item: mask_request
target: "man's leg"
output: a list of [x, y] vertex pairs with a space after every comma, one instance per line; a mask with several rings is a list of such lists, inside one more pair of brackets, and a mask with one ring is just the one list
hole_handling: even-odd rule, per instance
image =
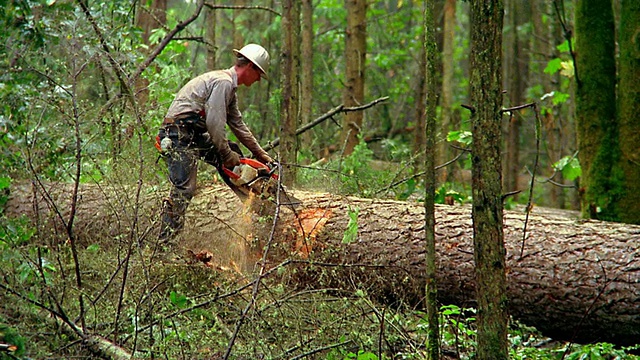
[[181, 230], [184, 225], [184, 215], [196, 188], [197, 164], [197, 153], [188, 147], [190, 142], [176, 129], [172, 129], [168, 132], [168, 136], [172, 139], [172, 147], [164, 157], [167, 164], [169, 175], [169, 179], [172, 185], [169, 198], [164, 200], [161, 221], [161, 228], [159, 236], [160, 240], [166, 242], [173, 240], [177, 233]]

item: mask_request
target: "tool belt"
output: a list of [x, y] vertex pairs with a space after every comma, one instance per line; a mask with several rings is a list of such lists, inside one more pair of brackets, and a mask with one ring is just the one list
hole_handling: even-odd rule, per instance
[[186, 114], [184, 115], [179, 115], [175, 117], [165, 117], [163, 121], [162, 126], [166, 128], [173, 125], [177, 125], [179, 127], [189, 127], [199, 131], [206, 131], [206, 120], [203, 114]]

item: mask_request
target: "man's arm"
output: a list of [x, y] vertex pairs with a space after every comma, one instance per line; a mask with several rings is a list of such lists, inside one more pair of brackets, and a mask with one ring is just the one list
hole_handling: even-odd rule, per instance
[[227, 162], [235, 163], [237, 159], [234, 152], [230, 149], [226, 135], [225, 125], [228, 116], [227, 111], [227, 102], [230, 96], [235, 96], [232, 84], [228, 81], [218, 81], [213, 86], [211, 94], [205, 103], [206, 125], [212, 141], [226, 165], [238, 165], [236, 164], [230, 164]]
[[234, 91], [229, 108], [228, 107], [227, 122], [231, 130], [242, 144], [246, 146], [252, 153], [256, 159], [262, 162], [267, 163], [273, 162], [273, 160], [265, 150], [260, 146], [255, 137], [243, 120], [237, 105], [237, 97]]

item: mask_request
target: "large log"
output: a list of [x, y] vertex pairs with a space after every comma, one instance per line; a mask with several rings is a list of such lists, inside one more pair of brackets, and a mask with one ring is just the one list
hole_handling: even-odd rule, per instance
[[[574, 214], [535, 208], [530, 216], [523, 248], [524, 212], [505, 211], [504, 223], [510, 313], [515, 319], [537, 328], [550, 337], [578, 342], [606, 341], [621, 345], [640, 344], [640, 226], [577, 219]], [[268, 255], [271, 265], [289, 258], [297, 259], [296, 271], [290, 272], [289, 279], [300, 286], [319, 287], [342, 287], [350, 290], [361, 289], [381, 300], [391, 303], [419, 304], [424, 292], [424, 209], [419, 203], [344, 197], [323, 193], [294, 192], [295, 196], [304, 201], [302, 206], [294, 211], [286, 208], [281, 209], [273, 245]], [[213, 252], [216, 262], [249, 270], [260, 257], [272, 223], [268, 218], [249, 211], [224, 187], [201, 188], [192, 203], [180, 244], [195, 252], [206, 250]], [[468, 206], [436, 206], [436, 234], [438, 257], [438, 296], [441, 303], [474, 306], [474, 272], [471, 210]], [[98, 231], [126, 230], [127, 226], [121, 224], [126, 214], [127, 202], [114, 202], [112, 194], [98, 193], [96, 188], [83, 188], [76, 227], [96, 239]], [[32, 214], [32, 201], [37, 202], [28, 189], [14, 188], [6, 212]], [[349, 224], [349, 211], [358, 208], [357, 237], [353, 242], [343, 244], [343, 236]], [[157, 215], [157, 198], [144, 201], [151, 209], [146, 218], [139, 218], [141, 227], [151, 224]], [[116, 222], [121, 225], [106, 228], [94, 224], [107, 221]]]

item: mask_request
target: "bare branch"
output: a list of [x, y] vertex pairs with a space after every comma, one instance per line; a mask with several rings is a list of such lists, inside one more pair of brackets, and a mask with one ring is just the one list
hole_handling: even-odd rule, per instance
[[[347, 112], [358, 111], [366, 109], [372, 107], [381, 102], [383, 102], [389, 99], [389, 97], [385, 96], [372, 101], [372, 102], [360, 106], [354, 107], [346, 107], [342, 104], [334, 108], [307, 124], [301, 127], [296, 130], [296, 135], [299, 135], [305, 132], [337, 114], [343, 112]], [[277, 138], [268, 143], [264, 148], [265, 152], [271, 150], [279, 145], [281, 139]]]
[[246, 10], [264, 10], [272, 13], [278, 16], [281, 16], [281, 14], [272, 8], [264, 6], [252, 6], [230, 5], [220, 5], [214, 4], [206, 3], [203, 5], [210, 9], [223, 9]]

